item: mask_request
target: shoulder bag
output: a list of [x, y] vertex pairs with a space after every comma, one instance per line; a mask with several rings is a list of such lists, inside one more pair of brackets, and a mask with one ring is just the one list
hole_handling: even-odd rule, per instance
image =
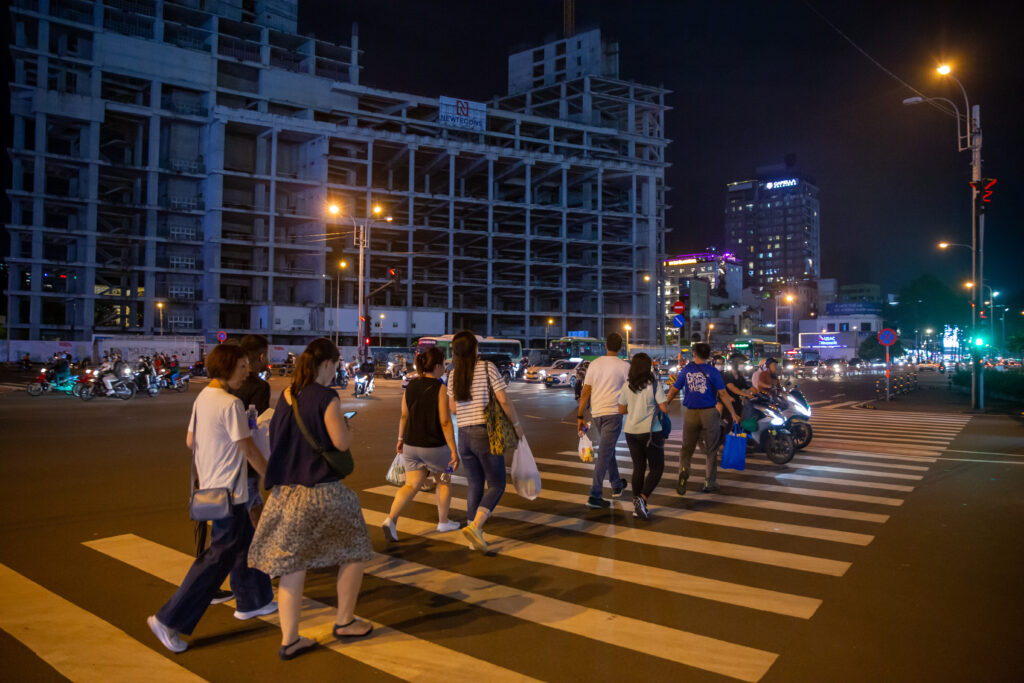
[[497, 456], [503, 456], [508, 452], [514, 451], [520, 441], [514, 427], [496, 397], [492, 387], [488, 369], [489, 361], [482, 361], [481, 365], [486, 377], [489, 398], [485, 413], [485, 418], [491, 454]]
[[300, 416], [297, 404], [298, 396], [292, 396], [291, 405], [294, 418], [298, 427], [314, 452], [326, 460], [331, 470], [342, 480], [354, 471], [354, 462], [349, 448], [342, 451], [335, 448], [326, 449], [319, 445], [308, 430]]
[[671, 429], [671, 421], [667, 413], [660, 410], [657, 402], [656, 393], [657, 385], [656, 387], [657, 378], [652, 383], [652, 392], [654, 400], [654, 413], [653, 420], [658, 422], [660, 424], [662, 432], [666, 438], [670, 435]]
[[[232, 503], [232, 489], [226, 488], [217, 488], [197, 489], [196, 450], [197, 440], [196, 425], [197, 421], [195, 410], [193, 416], [192, 430], [193, 438], [190, 480], [190, 518], [195, 521], [202, 522], [224, 519], [230, 516]], [[240, 468], [239, 473], [244, 469]]]

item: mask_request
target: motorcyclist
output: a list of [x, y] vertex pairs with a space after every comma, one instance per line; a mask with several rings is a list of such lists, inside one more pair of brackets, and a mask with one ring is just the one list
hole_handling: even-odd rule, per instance
[[111, 357], [105, 354], [102, 363], [98, 369], [97, 373], [105, 388], [107, 394], [111, 394], [113, 391], [112, 385], [115, 378], [114, 370], [115, 366], [115, 360]]
[[55, 382], [59, 384], [67, 379], [70, 375], [70, 365], [67, 359], [63, 355], [59, 354], [54, 354], [53, 362], [54, 376]]
[[751, 380], [754, 391], [764, 393], [771, 393], [782, 386], [778, 376], [778, 363], [774, 358], [768, 357], [753, 374]]
[[[744, 403], [743, 399], [752, 397], [754, 393], [742, 370], [742, 366], [748, 359], [743, 353], [735, 352], [728, 357], [729, 367], [723, 374], [723, 379], [728, 393], [732, 399], [733, 407], [737, 414], [743, 415]], [[732, 429], [732, 422], [731, 415], [728, 410], [722, 410], [724, 428], [728, 431]]]
[[169, 362], [168, 367], [172, 384], [176, 384], [178, 380], [180, 366], [178, 358], [176, 354], [172, 354], [172, 358]]
[[26, 370], [30, 369], [31, 365], [31, 359], [29, 353], [26, 352], [23, 356], [21, 360], [21, 364], [22, 368]]

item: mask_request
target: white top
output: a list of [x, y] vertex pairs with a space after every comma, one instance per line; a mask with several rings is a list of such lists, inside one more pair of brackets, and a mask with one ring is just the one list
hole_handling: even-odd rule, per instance
[[630, 434], [644, 434], [654, 431], [661, 431], [660, 423], [652, 424], [656, 403], [665, 403], [666, 395], [662, 383], [655, 381], [656, 391], [649, 385], [645, 386], [639, 393], [634, 393], [629, 387], [628, 382], [622, 386], [619, 398], [619, 405], [626, 406], [628, 411], [624, 419], [623, 432]]
[[241, 452], [237, 442], [252, 435], [242, 401], [221, 388], [207, 385], [199, 394], [194, 402], [188, 428], [189, 432], [193, 432], [196, 467], [200, 488], [232, 488], [233, 505], [248, 502], [248, 487], [245, 472], [245, 457]]
[[619, 394], [628, 377], [629, 363], [617, 357], [605, 355], [593, 360], [587, 368], [584, 386], [591, 386], [590, 401], [591, 413], [593, 417], [618, 415]]
[[[471, 400], [466, 402], [456, 402], [456, 411], [459, 428], [486, 424], [485, 411], [489, 401], [488, 380], [493, 392], [504, 391], [506, 386], [493, 363], [478, 359], [474, 368], [471, 390]], [[454, 391], [452, 385], [454, 370], [448, 375], [447, 386], [447, 393], [448, 397], [454, 397]]]

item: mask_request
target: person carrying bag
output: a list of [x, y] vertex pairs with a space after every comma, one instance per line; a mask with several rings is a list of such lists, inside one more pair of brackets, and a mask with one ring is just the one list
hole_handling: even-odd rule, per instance
[[637, 353], [630, 362], [628, 378], [619, 394], [618, 407], [619, 413], [625, 416], [624, 430], [633, 465], [632, 485], [634, 493], [634, 517], [649, 520], [648, 498], [658, 486], [664, 470], [664, 445], [671, 429], [664, 389], [653, 374], [651, 358], [647, 354]]

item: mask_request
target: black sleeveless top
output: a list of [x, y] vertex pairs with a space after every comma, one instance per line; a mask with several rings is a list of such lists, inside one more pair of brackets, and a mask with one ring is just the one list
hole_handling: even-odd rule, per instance
[[403, 439], [406, 445], [427, 448], [434, 448], [446, 445], [441, 423], [438, 402], [442, 383], [433, 377], [425, 376], [411, 380], [405, 391], [405, 399], [409, 414]]

